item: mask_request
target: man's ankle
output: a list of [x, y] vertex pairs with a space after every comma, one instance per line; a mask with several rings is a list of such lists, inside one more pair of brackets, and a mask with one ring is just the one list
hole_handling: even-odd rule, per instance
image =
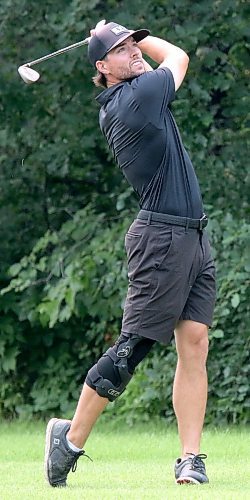
[[[78, 437], [69, 430], [69, 431], [66, 436], [66, 438], [69, 444], [69, 446], [73, 449], [74, 449], [74, 447], [78, 449], [74, 451], [81, 450], [82, 450], [83, 446], [82, 443]], [[74, 445], [72, 446], [70, 446], [70, 445]]]
[[187, 459], [191, 457], [190, 456], [194, 455], [198, 455], [199, 454], [199, 450], [195, 449], [196, 450], [192, 449], [194, 450], [187, 452], [183, 452], [182, 456], [181, 454], [181, 459], [182, 461]]

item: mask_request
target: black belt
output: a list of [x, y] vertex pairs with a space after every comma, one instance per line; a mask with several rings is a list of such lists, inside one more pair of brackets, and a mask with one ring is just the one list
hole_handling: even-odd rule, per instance
[[170, 224], [201, 230], [206, 227], [208, 223], [208, 219], [205, 213], [201, 219], [195, 219], [166, 214], [148, 211], [143, 209], [138, 212], [137, 218], [139, 219], [157, 222], [164, 222]]

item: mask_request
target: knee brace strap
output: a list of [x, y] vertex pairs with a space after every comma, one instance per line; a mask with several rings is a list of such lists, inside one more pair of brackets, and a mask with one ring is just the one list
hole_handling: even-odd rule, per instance
[[[86, 380], [86, 382], [90, 387], [95, 388], [98, 395], [109, 399], [109, 401], [114, 401], [122, 393], [133, 376], [133, 372], [129, 371], [128, 366], [128, 359], [132, 356], [134, 347], [143, 339], [137, 335], [131, 335], [128, 339], [122, 340], [119, 344], [109, 348], [99, 361], [89, 370]], [[110, 372], [110, 359], [115, 373], [114, 379], [119, 379], [117, 385], [107, 377], [106, 373]], [[102, 373], [100, 373], [100, 364], [101, 368]], [[103, 363], [100, 363], [101, 359]]]

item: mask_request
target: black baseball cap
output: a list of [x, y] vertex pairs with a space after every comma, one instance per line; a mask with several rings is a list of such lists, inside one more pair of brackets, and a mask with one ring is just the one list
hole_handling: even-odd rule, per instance
[[91, 63], [95, 66], [97, 61], [103, 59], [107, 53], [118, 45], [124, 40], [130, 36], [134, 36], [133, 37], [137, 43], [149, 35], [149, 30], [145, 29], [135, 30], [137, 31], [130, 30], [114, 22], [110, 22], [104, 25], [99, 31], [98, 29], [98, 34], [91, 37], [88, 47], [88, 57]]

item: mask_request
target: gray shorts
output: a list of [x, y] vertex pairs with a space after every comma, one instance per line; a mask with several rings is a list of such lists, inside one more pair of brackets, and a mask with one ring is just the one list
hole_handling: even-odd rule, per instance
[[206, 232], [173, 225], [163, 222], [148, 222], [137, 218], [129, 228], [125, 238], [125, 247], [127, 252], [129, 285], [123, 313], [122, 332], [130, 334], [136, 333], [142, 336], [159, 341], [166, 344], [170, 341], [176, 325], [180, 319], [187, 319], [195, 321], [211, 326], [214, 308], [216, 292], [215, 279], [215, 268], [208, 239]]

